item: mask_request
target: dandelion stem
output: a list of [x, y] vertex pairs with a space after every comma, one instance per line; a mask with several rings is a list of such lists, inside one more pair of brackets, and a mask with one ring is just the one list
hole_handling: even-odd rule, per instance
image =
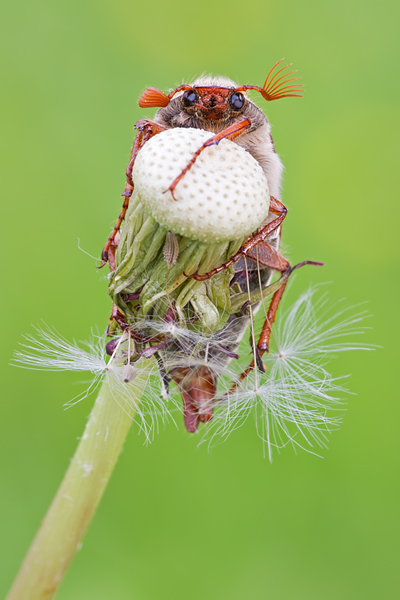
[[[83, 435], [63, 480], [51, 505], [27, 554], [7, 600], [49, 600], [53, 597], [68, 567], [80, 545], [105, 489], [132, 423], [132, 418], [116, 402], [109, 387], [109, 374], [107, 374], [90, 415]], [[146, 361], [148, 364], [134, 380], [134, 391], [138, 400], [143, 393], [153, 361]]]

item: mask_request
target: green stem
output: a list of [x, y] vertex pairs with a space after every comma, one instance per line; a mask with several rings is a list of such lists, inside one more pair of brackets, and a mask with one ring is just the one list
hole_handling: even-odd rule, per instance
[[[132, 423], [132, 419], [116, 402], [110, 390], [108, 376], [102, 385], [89, 418], [83, 435], [69, 467], [54, 499], [27, 554], [7, 600], [47, 600], [53, 597], [68, 567], [80, 545], [105, 489]], [[131, 385], [138, 402], [144, 390], [153, 361], [145, 361], [146, 365], [135, 379]]]

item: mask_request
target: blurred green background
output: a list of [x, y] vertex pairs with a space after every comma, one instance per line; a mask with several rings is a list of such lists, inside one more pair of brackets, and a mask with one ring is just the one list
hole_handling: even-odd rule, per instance
[[166, 427], [147, 448], [134, 427], [90, 530], [56, 597], [60, 600], [154, 600], [159, 598], [308, 600], [398, 598], [398, 514], [399, 399], [398, 388], [398, 181], [399, 97], [397, 29], [400, 15], [398, 2], [288, 0], [181, 3], [155, 1], [148, 5], [124, 1], [22, 0], [3, 6], [1, 45], [2, 59], [2, 251], [3, 257], [1, 375], [2, 387], [0, 455], [1, 469], [1, 597], [6, 592], [71, 458], [91, 407], [91, 398], [65, 412], [62, 405], [82, 389], [83, 374], [27, 372], [7, 365], [22, 336], [43, 319], [69, 338], [86, 339], [92, 327], [104, 328], [110, 311], [105, 270], [97, 272], [94, 260], [79, 250], [98, 256], [119, 211], [126, 167], [136, 119], [153, 114], [139, 109], [136, 99], [147, 85], [166, 90], [205, 71], [227, 75], [241, 83], [261, 84], [272, 65], [283, 56], [294, 64], [306, 85], [306, 96], [263, 105], [273, 125], [274, 141], [286, 167], [283, 198], [290, 211], [284, 230], [284, 242], [294, 263], [307, 258], [326, 262], [324, 269], [302, 269], [287, 299], [289, 304], [311, 283], [331, 281], [330, 294], [354, 304], [366, 301], [373, 317], [364, 340], [384, 347], [372, 353], [357, 352], [339, 356], [332, 366], [334, 374], [352, 373], [349, 403], [342, 428], [332, 435], [323, 459], [286, 448], [269, 465], [251, 420], [225, 444], [208, 451], [182, 429]]

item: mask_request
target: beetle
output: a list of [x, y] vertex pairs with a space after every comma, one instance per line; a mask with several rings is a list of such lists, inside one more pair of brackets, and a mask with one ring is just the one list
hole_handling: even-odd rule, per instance
[[[290, 77], [296, 71], [287, 71], [291, 64], [277, 69], [284, 59], [275, 64], [268, 74], [263, 86], [239, 85], [224, 77], [201, 76], [191, 84], [182, 84], [167, 94], [155, 88], [148, 87], [138, 100], [141, 108], [159, 108], [153, 120], [141, 119], [134, 125], [138, 132], [135, 138], [126, 172], [126, 184], [122, 195], [124, 203], [116, 224], [103, 250], [101, 268], [109, 261], [112, 269], [115, 249], [118, 244], [118, 232], [125, 216], [134, 187], [132, 169], [139, 151], [150, 138], [170, 128], [198, 128], [210, 132], [211, 136], [194, 154], [191, 160], [168, 188], [174, 199], [174, 191], [204, 149], [227, 139], [240, 145], [254, 157], [262, 168], [267, 179], [271, 197], [268, 217], [261, 227], [248, 238], [237, 253], [226, 262], [208, 273], [200, 275], [196, 273], [187, 276], [203, 281], [234, 264], [235, 280], [238, 284], [252, 288], [269, 285], [273, 269], [285, 275], [285, 281], [273, 295], [258, 342], [254, 349], [255, 358], [239, 379], [245, 377], [254, 366], [263, 372], [262, 353], [268, 352], [271, 329], [288, 277], [293, 270], [289, 263], [278, 251], [281, 234], [281, 226], [288, 212], [281, 200], [281, 182], [283, 166], [274, 146], [269, 122], [262, 110], [244, 94], [249, 90], [258, 91], [265, 100], [271, 101], [289, 97], [301, 97], [302, 84], [292, 83], [300, 77]], [[212, 415], [212, 410], [201, 410], [215, 395], [215, 376], [202, 368], [201, 374], [181, 370], [170, 377], [180, 386], [185, 406], [185, 425], [189, 431], [196, 431], [199, 421], [208, 421]], [[237, 336], [239, 342], [244, 332], [243, 325]], [[307, 264], [322, 264], [306, 261], [293, 268]]]
[[204, 147], [219, 143], [220, 139], [229, 139], [244, 147], [260, 164], [267, 178], [271, 196], [280, 202], [281, 196], [280, 190], [283, 165], [275, 149], [268, 120], [265, 114], [242, 93], [248, 90], [257, 90], [267, 102], [288, 97], [302, 97], [301, 90], [302, 84], [291, 84], [300, 77], [286, 79], [293, 71], [278, 77], [290, 64], [273, 73], [283, 58], [270, 71], [262, 87], [247, 85], [238, 86], [232, 81], [224, 77], [200, 77], [191, 85], [184, 84], [176, 88], [167, 95], [158, 89], [150, 87], [146, 89], [137, 102], [141, 108], [160, 108], [153, 120], [141, 119], [134, 125], [138, 132], [134, 142], [126, 172], [126, 183], [122, 196], [124, 200], [123, 206], [116, 224], [103, 250], [101, 267], [107, 263], [109, 251], [125, 216], [133, 190], [132, 169], [137, 155], [142, 147], [150, 138], [167, 129], [177, 127], [187, 127], [204, 129], [215, 134], [198, 151], [191, 162], [172, 184], [169, 189], [173, 193], [179, 181], [191, 166]]

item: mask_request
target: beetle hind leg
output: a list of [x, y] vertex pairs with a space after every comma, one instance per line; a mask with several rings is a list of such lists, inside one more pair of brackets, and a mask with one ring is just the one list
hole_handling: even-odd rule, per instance
[[283, 276], [287, 276], [284, 282], [275, 292], [272, 297], [257, 344], [255, 351], [255, 357], [249, 365], [239, 376], [230, 389], [229, 393], [232, 393], [238, 386], [256, 366], [260, 372], [265, 372], [265, 368], [262, 362], [262, 357], [264, 353], [269, 353], [269, 346], [272, 327], [275, 320], [276, 314], [284, 292], [286, 288], [290, 275], [297, 269], [306, 265], [323, 266], [323, 263], [311, 261], [304, 261], [292, 267], [289, 267], [283, 274]]

